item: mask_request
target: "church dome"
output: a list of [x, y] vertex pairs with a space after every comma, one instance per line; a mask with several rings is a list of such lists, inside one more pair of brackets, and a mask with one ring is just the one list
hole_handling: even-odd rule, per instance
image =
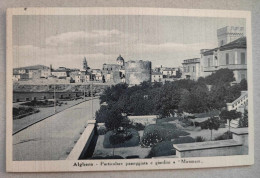
[[119, 57], [117, 59], [117, 64], [122, 65], [124, 65], [124, 61], [123, 56], [122, 58], [120, 54]]

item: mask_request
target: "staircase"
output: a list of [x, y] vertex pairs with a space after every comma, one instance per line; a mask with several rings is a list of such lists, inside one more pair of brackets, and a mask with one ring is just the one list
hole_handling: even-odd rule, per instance
[[[248, 104], [248, 91], [241, 91], [241, 96], [231, 103], [227, 103], [227, 109], [228, 111], [235, 110], [240, 111], [238, 112], [244, 113], [244, 111]], [[231, 127], [236, 128], [239, 126], [239, 117], [238, 119], [232, 120], [230, 124]], [[228, 120], [227, 125], [227, 126], [229, 125]]]
[[[243, 107], [247, 106], [248, 102], [248, 91], [241, 91], [241, 96], [231, 103], [227, 103], [227, 109], [228, 111], [233, 110], [237, 110], [241, 108], [245, 108]], [[239, 111], [241, 112], [240, 109]]]

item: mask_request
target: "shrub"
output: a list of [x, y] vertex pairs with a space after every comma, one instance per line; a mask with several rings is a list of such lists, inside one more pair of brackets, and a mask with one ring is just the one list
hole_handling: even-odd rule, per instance
[[163, 140], [162, 136], [158, 130], [154, 130], [154, 132], [145, 134], [142, 138], [141, 142], [142, 146], [149, 147], [151, 147], [155, 145]]
[[[127, 135], [125, 139], [121, 132], [117, 134], [114, 132], [116, 131], [108, 131], [105, 135], [103, 145], [104, 148], [113, 148], [126, 147], [130, 147], [139, 145], [140, 141], [139, 133], [135, 130], [133, 129], [126, 129], [126, 132], [130, 133], [128, 134]], [[111, 141], [113, 142], [113, 141], [117, 142], [116, 144], [112, 144]], [[118, 136], [115, 136], [116, 134]], [[121, 142], [118, 141], [120, 140]], [[111, 136], [111, 140], [110, 138]]]
[[97, 130], [98, 135], [105, 135], [107, 131], [108, 130], [104, 127], [99, 127]]
[[132, 124], [131, 124], [127, 127], [132, 128], [138, 131], [144, 130], [145, 127], [146, 126], [140, 123], [134, 123]]
[[176, 154], [176, 150], [173, 147], [173, 142], [169, 141], [164, 141], [160, 143], [159, 143], [154, 146], [153, 146], [148, 155], [147, 158], [155, 157], [164, 156], [174, 155]]
[[240, 129], [242, 127], [248, 127], [248, 112], [249, 111], [245, 110], [243, 117], [239, 119], [239, 125]]
[[19, 119], [25, 117], [34, 113], [40, 112], [39, 111], [39, 110], [32, 107], [20, 107], [16, 108], [13, 108], [13, 119]]
[[183, 127], [194, 126], [194, 123], [189, 119], [191, 118], [181, 117], [180, 116], [179, 121], [183, 123], [182, 124]]
[[185, 136], [190, 134], [186, 132], [177, 128], [175, 124], [163, 123], [161, 124], [152, 124], [145, 127], [144, 132], [142, 139], [142, 146], [149, 147], [150, 147], [162, 141], [169, 141], [172, 139], [177, 138], [180, 136]]
[[201, 136], [197, 136], [195, 139], [195, 142], [203, 142], [207, 140], [205, 138]]
[[128, 132], [124, 133], [115, 133], [110, 136], [109, 139], [110, 144], [115, 145], [126, 142], [127, 141], [131, 139], [132, 137], [132, 136], [131, 132]]
[[226, 132], [222, 135], [219, 136], [214, 139], [216, 140], [223, 140], [232, 139], [232, 133], [228, 131]]
[[152, 147], [152, 148], [147, 157], [148, 158], [161, 156], [165, 156], [174, 155], [176, 154], [176, 150], [173, 148], [173, 144], [179, 144], [188, 143], [192, 143], [196, 141], [191, 137], [187, 136], [189, 137], [182, 137], [175, 139], [172, 141], [165, 141], [158, 143]]

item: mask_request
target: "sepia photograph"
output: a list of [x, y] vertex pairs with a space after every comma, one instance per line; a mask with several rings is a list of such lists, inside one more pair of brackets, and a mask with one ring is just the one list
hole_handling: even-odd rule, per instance
[[189, 10], [185, 9], [127, 8], [18, 8], [7, 11], [7, 94], [7, 170], [11, 172], [76, 171], [167, 169], [253, 165], [253, 133], [251, 33], [250, 13], [245, 11]]

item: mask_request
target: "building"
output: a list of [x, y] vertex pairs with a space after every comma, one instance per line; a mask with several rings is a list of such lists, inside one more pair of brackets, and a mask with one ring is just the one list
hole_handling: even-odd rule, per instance
[[101, 73], [102, 73], [102, 77], [98, 75], [98, 79], [100, 80], [100, 78], [103, 82], [107, 82], [115, 84], [123, 82], [125, 82], [125, 62], [122, 56], [120, 54], [119, 56], [116, 60], [116, 64], [103, 64], [103, 67]]
[[[25, 80], [26, 79], [33, 79], [46, 78], [51, 75], [51, 69], [49, 67], [42, 65], [35, 65], [31, 66], [27, 66], [25, 67], [15, 68], [13, 70], [13, 74], [16, 76], [13, 76], [13, 79], [17, 81], [21, 80], [21, 79]], [[18, 76], [20, 74], [25, 74], [27, 75], [22, 75]]]
[[124, 66], [123, 66], [116, 64], [103, 64], [102, 75], [103, 75], [102, 78], [103, 79], [105, 80], [103, 82], [115, 83], [115, 84], [123, 82], [124, 75], [123, 74], [120, 70], [124, 70]]
[[137, 61], [129, 61], [125, 63], [125, 80], [127, 84], [132, 85], [137, 85], [145, 81], [151, 81], [151, 79], [152, 69], [151, 71], [152, 66], [151, 61], [145, 61], [139, 60]]
[[217, 30], [218, 46], [222, 46], [236, 40], [237, 39], [241, 37], [245, 36], [244, 27], [237, 27], [231, 26], [228, 26], [221, 28]]
[[164, 68], [163, 70], [162, 68], [163, 77], [166, 78], [173, 78], [177, 76], [177, 69], [175, 68]]
[[151, 82], [162, 82], [163, 80], [163, 74], [159, 72], [152, 72], [151, 77]]
[[70, 71], [71, 70], [65, 67], [59, 67], [58, 69], [54, 69], [51, 71], [51, 75], [61, 79], [67, 79], [65, 78], [69, 77]]
[[183, 70], [182, 77], [186, 79], [197, 80], [200, 76], [200, 59], [198, 58], [194, 58], [192, 59], [188, 59], [184, 60], [182, 64], [183, 66]]
[[235, 79], [235, 83], [239, 83], [243, 79], [247, 79], [247, 50], [246, 37], [244, 37], [244, 27], [225, 27], [217, 30], [218, 42], [219, 46], [213, 49], [201, 50], [201, 76], [205, 77], [211, 74], [220, 69], [227, 68], [233, 71]]
[[93, 77], [93, 80], [96, 81], [102, 81], [102, 73], [101, 69], [91, 69], [91, 73]]

